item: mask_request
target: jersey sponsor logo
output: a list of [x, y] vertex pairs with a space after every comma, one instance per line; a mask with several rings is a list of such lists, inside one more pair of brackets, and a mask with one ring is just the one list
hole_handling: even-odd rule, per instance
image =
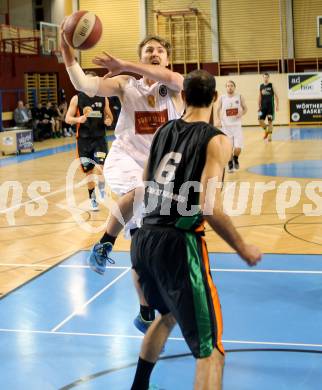
[[166, 109], [162, 111], [135, 111], [135, 134], [154, 134], [157, 129], [162, 125], [168, 121], [168, 110]]
[[155, 106], [155, 97], [152, 95], [148, 95], [147, 98], [148, 103], [150, 107], [154, 108]]
[[268, 85], [262, 84], [261, 88], [261, 92], [263, 96], [269, 96], [273, 94], [273, 90], [272, 85]]
[[233, 116], [237, 116], [238, 114], [238, 108], [228, 108], [230, 109], [226, 109], [226, 116], [228, 117]]
[[159, 94], [162, 98], [163, 97], [167, 96], [168, 92], [168, 91], [166, 86], [162, 84], [159, 88]]
[[102, 118], [102, 113], [100, 111], [96, 111], [95, 110], [91, 111], [88, 115], [88, 117], [93, 118]]

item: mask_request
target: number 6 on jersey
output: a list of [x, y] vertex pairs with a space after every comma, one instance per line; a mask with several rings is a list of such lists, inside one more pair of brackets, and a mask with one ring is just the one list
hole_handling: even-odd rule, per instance
[[180, 162], [182, 157], [182, 153], [170, 152], [165, 155], [160, 162], [155, 174], [155, 180], [159, 183], [164, 185], [168, 183], [173, 180], [174, 180], [175, 176], [175, 172], [177, 167]]

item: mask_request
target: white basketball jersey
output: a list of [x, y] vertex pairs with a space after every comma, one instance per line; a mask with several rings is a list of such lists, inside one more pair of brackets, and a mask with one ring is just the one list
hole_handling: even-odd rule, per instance
[[229, 96], [227, 95], [223, 95], [219, 98], [221, 99], [222, 107], [222, 118], [221, 120], [223, 127], [236, 126], [240, 126], [241, 128], [241, 118], [236, 116], [238, 115], [238, 114], [241, 110], [241, 99], [240, 95]]
[[138, 161], [145, 161], [149, 153], [151, 144], [155, 131], [164, 123], [170, 120], [179, 118], [182, 114], [177, 112], [174, 104], [171, 98], [169, 89], [161, 82], [157, 82], [150, 86], [146, 85], [141, 77], [140, 81], [130, 76], [124, 90], [121, 112], [116, 126], [115, 133], [116, 139], [113, 143], [113, 147], [119, 147], [126, 151], [131, 157]]

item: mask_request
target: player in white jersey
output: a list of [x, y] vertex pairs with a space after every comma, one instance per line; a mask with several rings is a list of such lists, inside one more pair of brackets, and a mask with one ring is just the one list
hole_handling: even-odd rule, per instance
[[226, 84], [226, 94], [221, 96], [218, 101], [217, 112], [217, 117], [219, 121], [218, 125], [222, 130], [231, 140], [233, 147], [231, 160], [229, 161], [228, 166], [229, 172], [233, 172], [234, 169], [239, 169], [239, 156], [243, 147], [243, 141], [242, 124], [241, 117], [248, 111], [243, 96], [235, 93], [236, 88], [235, 81], [229, 80]]
[[[74, 87], [90, 96], [118, 96], [122, 104], [122, 107], [115, 133], [116, 138], [105, 161], [104, 172], [106, 182], [119, 197], [118, 207], [124, 223], [130, 222], [130, 228], [136, 228], [136, 220], [132, 221], [135, 190], [143, 187], [143, 170], [145, 161], [148, 157], [153, 135], [157, 128], [168, 120], [179, 118], [183, 110], [183, 103], [181, 95], [183, 84], [183, 76], [166, 68], [170, 54], [170, 44], [160, 37], [152, 36], [145, 38], [139, 45], [139, 54], [140, 62], [134, 63], [116, 58], [105, 52], [100, 56], [94, 57], [93, 64], [109, 69], [106, 77], [87, 77], [75, 59], [73, 51], [68, 45], [62, 32], [61, 41], [61, 48], [66, 68]], [[89, 262], [92, 269], [100, 274], [104, 273], [109, 256], [117, 236], [125, 225], [112, 213], [103, 236], [99, 242], [95, 244], [90, 255]], [[154, 318], [154, 312], [148, 307], [138, 283], [137, 276], [133, 272], [133, 277], [140, 300], [140, 312], [133, 323], [144, 333]], [[143, 76], [139, 81], [128, 75], [119, 75], [124, 72], [134, 73]]]
[[[176, 119], [180, 117], [182, 113], [181, 109], [176, 107], [172, 97], [173, 93], [163, 82], [156, 82], [151, 85], [147, 84], [144, 77], [138, 80], [130, 76], [125, 87], [125, 92], [123, 96], [121, 112], [116, 126], [115, 133], [116, 139], [113, 143], [104, 167], [104, 173], [108, 184], [114, 192], [121, 195], [139, 186], [142, 186], [142, 169], [149, 153], [151, 143], [154, 133], [160, 125], [171, 119]], [[122, 171], [120, 177], [120, 165], [122, 165]]]

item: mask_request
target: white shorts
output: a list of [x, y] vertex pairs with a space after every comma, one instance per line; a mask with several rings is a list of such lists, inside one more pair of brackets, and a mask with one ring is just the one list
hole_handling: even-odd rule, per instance
[[105, 181], [112, 191], [113, 192], [120, 196], [125, 194], [138, 187], [143, 186], [143, 178], [144, 162], [139, 162], [135, 160], [126, 152], [120, 148], [112, 145], [105, 161], [103, 170]]
[[227, 135], [230, 139], [234, 148], [243, 148], [243, 136], [242, 127], [240, 126], [235, 126], [225, 127], [223, 126], [221, 130], [223, 131], [223, 133]]
[[[139, 187], [144, 187], [143, 178], [144, 162], [135, 160], [129, 154], [119, 147], [112, 144], [112, 146], [105, 161], [103, 171], [106, 184], [110, 187], [111, 191], [120, 196], [121, 196]], [[137, 207], [132, 218], [124, 227], [124, 234], [126, 238], [130, 238], [129, 233], [130, 230], [141, 226], [143, 207], [143, 203], [142, 206]]]

